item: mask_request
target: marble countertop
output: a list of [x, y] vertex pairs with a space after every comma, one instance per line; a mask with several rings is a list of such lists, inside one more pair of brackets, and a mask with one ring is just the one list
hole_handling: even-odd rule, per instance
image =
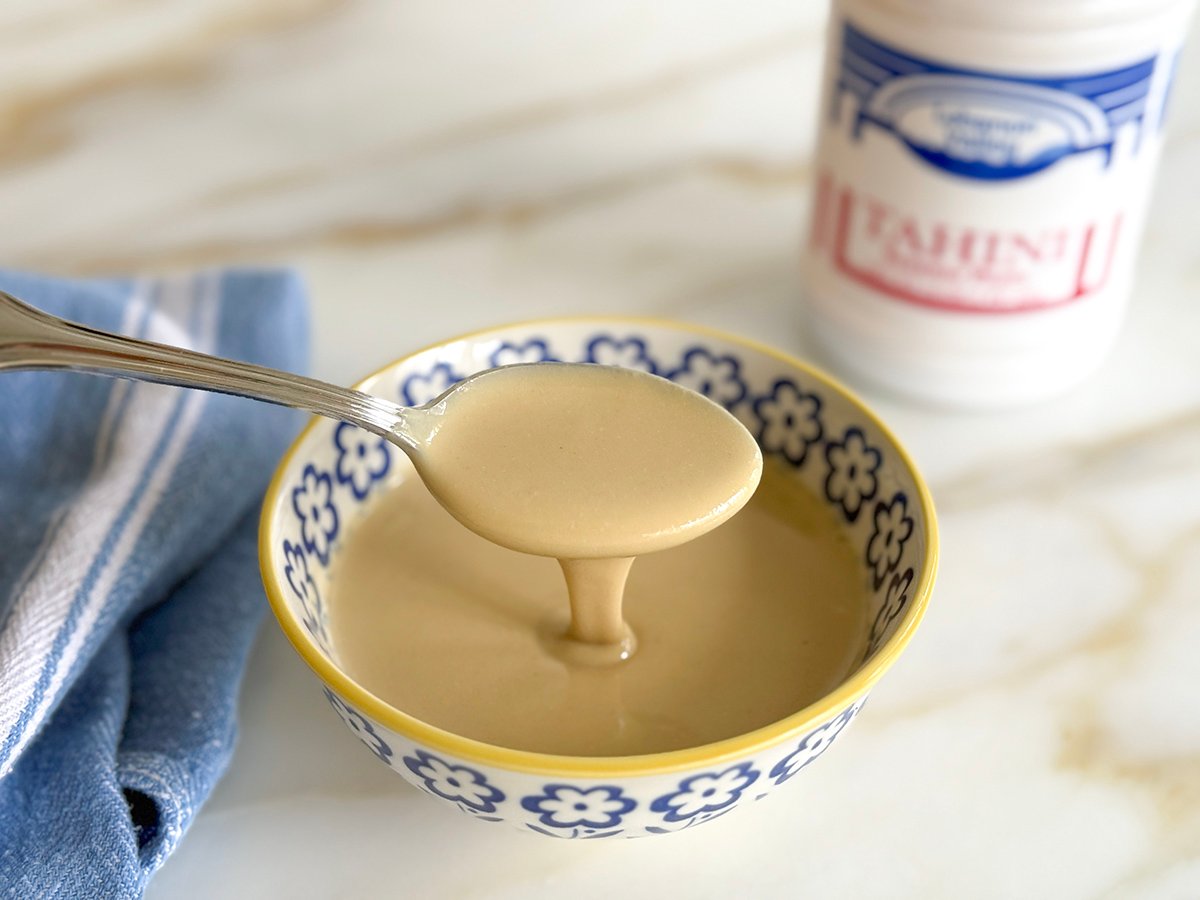
[[[146, 3], [135, 0], [20, 0], [0, 9], [0, 253], [5, 264], [71, 274], [151, 270], [234, 262], [295, 263], [311, 283], [315, 318], [315, 375], [343, 383], [419, 345], [474, 327], [540, 314], [633, 310], [713, 324], [811, 357], [800, 323], [798, 252], [807, 208], [824, 4], [765, 0], [613, 0], [601, 3], [283, 0]], [[325, 708], [315, 680], [272, 624], [263, 629], [247, 676], [241, 742], [228, 775], [149, 891], [149, 897], [633, 897], [1192, 898], [1200, 896], [1200, 360], [1200, 42], [1193, 40], [1182, 64], [1131, 317], [1116, 351], [1100, 373], [1070, 396], [1020, 412], [951, 416], [866, 393], [928, 475], [940, 512], [944, 563], [930, 612], [914, 644], [877, 689], [857, 728], [784, 796], [713, 826], [669, 839], [594, 844], [540, 840], [482, 826], [430, 802], [375, 762]]]

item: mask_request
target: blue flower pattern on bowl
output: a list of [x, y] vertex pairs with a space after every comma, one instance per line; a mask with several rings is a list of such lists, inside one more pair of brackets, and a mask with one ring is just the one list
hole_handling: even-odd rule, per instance
[[872, 571], [874, 589], [881, 587], [889, 573], [896, 569], [900, 562], [905, 544], [913, 534], [914, 521], [907, 513], [907, 497], [898, 491], [890, 502], [878, 501], [874, 513], [874, 529], [865, 551], [866, 562]]
[[454, 765], [433, 754], [423, 750], [417, 750], [413, 756], [404, 756], [403, 761], [406, 768], [420, 779], [427, 790], [437, 796], [466, 808], [471, 813], [491, 813], [496, 811], [498, 803], [505, 799], [505, 794], [489, 782], [484, 774], [466, 765]]
[[[611, 830], [619, 826], [624, 816], [636, 807], [636, 801], [624, 794], [621, 788], [612, 786], [579, 787], [565, 784], [549, 784], [544, 787], [541, 794], [523, 797], [521, 801], [522, 808], [537, 815], [541, 825], [557, 830], [560, 835], [566, 830], [569, 837], [591, 837], [610, 836]], [[534, 830], [545, 833], [541, 828], [531, 825]]]
[[[822, 397], [788, 378], [779, 378], [762, 394], [753, 393], [738, 357], [700, 346], [687, 346], [672, 364], [652, 359], [646, 340], [638, 336], [595, 333], [582, 339], [576, 360], [660, 373], [733, 409], [756, 435], [765, 453], [781, 456], [799, 470], [814, 460], [823, 465], [815, 486], [850, 525], [878, 596], [864, 660], [884, 643], [910, 601], [916, 572], [902, 564], [915, 527], [905, 492], [896, 490], [889, 499], [877, 499], [884, 455], [855, 424], [827, 436]], [[484, 821], [505, 821], [555, 838], [586, 839], [668, 833], [704, 823], [736, 809], [745, 792], [757, 783], [759, 800], [766, 788], [783, 784], [824, 753], [860, 710], [865, 697], [807, 735], [782, 759], [741, 762], [718, 771], [688, 776], [654, 799], [640, 801], [617, 784], [559, 783], [519, 788], [467, 765], [446, 760], [418, 747], [402, 755], [403, 769], [416, 778], [423, 790]], [[296, 539], [283, 541], [283, 566], [303, 626], [327, 647], [325, 610], [311, 566], [313, 557], [326, 567], [339, 529], [339, 505], [362, 503], [391, 475], [391, 448], [380, 439], [345, 424], [335, 429], [329, 462], [305, 464], [291, 493]], [[407, 373], [399, 382], [399, 394], [406, 405], [426, 404], [464, 377], [449, 361], [434, 361], [425, 370]], [[501, 365], [573, 358], [544, 337], [500, 342], [487, 358], [490, 365]], [[369, 720], [326, 688], [327, 699], [347, 725], [378, 758], [391, 765], [394, 751]], [[335, 484], [344, 491], [334, 498]]]
[[340, 484], [349, 486], [355, 498], [361, 501], [366, 498], [373, 484], [383, 479], [390, 470], [391, 452], [387, 441], [353, 425], [344, 422], [338, 424], [334, 432], [334, 444], [338, 454], [334, 469], [336, 480]]
[[319, 590], [309, 568], [307, 556], [303, 548], [284, 539], [283, 543], [284, 563], [284, 575], [293, 593], [300, 602], [302, 624], [316, 638], [323, 648], [328, 649], [328, 640], [326, 614]]
[[541, 338], [534, 338], [520, 344], [502, 342], [490, 356], [489, 361], [490, 366], [494, 367], [550, 361], [557, 361], [545, 340]]
[[703, 815], [707, 816], [733, 806], [745, 790], [759, 778], [760, 773], [749, 763], [740, 763], [719, 772], [694, 775], [682, 780], [675, 791], [657, 798], [650, 804], [651, 810], [660, 813], [665, 821], [675, 823]]
[[330, 548], [339, 530], [339, 516], [332, 499], [332, 477], [326, 472], [319, 471], [310, 462], [304, 469], [300, 485], [292, 490], [292, 507], [299, 520], [301, 537], [304, 548], [315, 555], [322, 565], [328, 565]]
[[830, 441], [825, 447], [825, 457], [828, 467], [828, 473], [824, 482], [825, 498], [840, 507], [846, 520], [852, 523], [857, 520], [865, 501], [872, 499], [876, 495], [878, 487], [877, 473], [882, 465], [882, 453], [876, 448], [869, 446], [861, 429], [852, 426], [846, 430], [841, 442]]
[[342, 719], [345, 724], [376, 757], [389, 766], [393, 751], [386, 741], [376, 732], [371, 722], [327, 688], [323, 691], [331, 706]]
[[804, 466], [810, 448], [821, 439], [824, 431], [820, 418], [821, 400], [816, 395], [803, 391], [790, 379], [778, 379], [769, 393], [753, 401], [753, 409], [760, 422], [757, 437], [763, 452], [779, 454], [796, 467]]
[[869, 657], [879, 647], [891, 624], [900, 614], [907, 605], [910, 589], [914, 576], [914, 571], [910, 566], [902, 573], [893, 574], [886, 591], [884, 601], [872, 625], [865, 656]]
[[747, 388], [740, 374], [740, 362], [730, 355], [716, 356], [704, 347], [692, 347], [685, 352], [680, 367], [666, 374], [666, 378], [703, 395], [728, 409], [734, 407], [746, 397]]
[[824, 754], [846, 727], [858, 714], [865, 702], [865, 698], [849, 707], [833, 719], [809, 733], [801, 740], [796, 748], [772, 767], [769, 774], [775, 785], [780, 785], [787, 781]]
[[[658, 825], [646, 825], [644, 831], [648, 835], [661, 835], [674, 833], [702, 825], [726, 815], [737, 809], [737, 805], [732, 805], [715, 812], [701, 813], [695, 816], [685, 819], [680, 823], [667, 823], [664, 819], [664, 824]], [[760, 794], [754, 799], [761, 799], [764, 795]]]
[[619, 339], [610, 335], [598, 335], [588, 342], [583, 361], [599, 364], [640, 370], [656, 375], [659, 369], [647, 352], [647, 344], [642, 338], [630, 337]]
[[404, 406], [421, 406], [430, 402], [448, 390], [465, 376], [456, 372], [447, 362], [436, 362], [426, 374], [415, 373], [405, 378], [399, 390]]

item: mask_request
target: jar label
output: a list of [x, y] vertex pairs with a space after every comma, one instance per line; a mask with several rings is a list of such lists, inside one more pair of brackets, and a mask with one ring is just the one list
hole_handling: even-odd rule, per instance
[[1159, 53], [1115, 68], [1069, 76], [1034, 77], [952, 67], [884, 44], [848, 22], [843, 25], [829, 89], [830, 117], [820, 152], [812, 241], [840, 276], [882, 297], [945, 310], [978, 313], [1022, 312], [1063, 305], [1097, 293], [1128, 268], [1156, 151], [1170, 69]]
[[817, 215], [833, 219], [832, 250], [835, 268], [860, 285], [896, 299], [928, 307], [967, 312], [1022, 312], [1070, 303], [1102, 288], [1108, 281], [1123, 219], [1119, 212], [1106, 218], [1022, 228], [989, 227], [959, 223], [949, 219], [905, 211], [879, 198], [845, 186], [835, 187], [828, 173], [818, 181]]
[[1134, 123], [1139, 132], [1146, 127], [1147, 100], [1157, 60], [1153, 57], [1113, 70], [1072, 77], [1033, 78], [953, 68], [888, 47], [847, 23], [844, 28], [834, 102], [843, 91], [858, 97], [857, 111], [849, 128], [856, 141], [866, 128], [878, 128], [891, 134], [919, 159], [956, 176], [982, 180], [1006, 180], [1035, 174], [1074, 154], [1099, 152], [1110, 165], [1116, 131], [1123, 123]]

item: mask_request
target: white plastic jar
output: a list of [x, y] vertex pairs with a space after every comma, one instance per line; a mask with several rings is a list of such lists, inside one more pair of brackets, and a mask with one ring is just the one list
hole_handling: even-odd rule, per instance
[[1194, 0], [835, 0], [829, 29], [811, 234], [805, 265], [807, 303], [814, 332], [837, 362], [854, 375], [920, 399], [956, 407], [991, 408], [1024, 404], [1065, 391], [1090, 375], [1111, 348], [1122, 322], [1162, 131], [1167, 94]]

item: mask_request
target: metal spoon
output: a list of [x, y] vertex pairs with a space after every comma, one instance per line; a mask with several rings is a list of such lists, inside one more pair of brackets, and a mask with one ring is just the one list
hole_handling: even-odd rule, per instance
[[349, 422], [401, 446], [407, 452], [418, 450], [427, 437], [411, 410], [366, 393], [273, 369], [110, 333], [51, 316], [0, 290], [0, 369], [71, 370], [133, 379], [248, 397]]
[[[462, 381], [424, 407], [406, 408], [366, 393], [263, 367], [113, 334], [53, 317], [0, 291], [0, 369], [63, 369], [136, 379], [248, 397], [350, 422], [399, 446], [408, 455], [433, 495], [463, 524], [492, 541], [523, 552], [569, 559], [629, 557], [682, 543], [711, 529], [740, 509], [757, 487], [763, 460], [753, 437], [728, 411], [698, 394], [647, 373], [583, 364], [547, 363], [485, 370]], [[580, 376], [572, 389], [564, 390], [557, 374]], [[538, 401], [550, 392], [558, 405]]]

